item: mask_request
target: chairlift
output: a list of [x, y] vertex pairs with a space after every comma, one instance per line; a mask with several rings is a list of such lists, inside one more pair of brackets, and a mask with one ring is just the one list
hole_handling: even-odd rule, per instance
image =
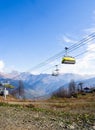
[[64, 57], [62, 59], [61, 63], [64, 64], [75, 64], [76, 62], [75, 58], [71, 56], [68, 56], [67, 53], [68, 48], [66, 46], [65, 49], [66, 52], [64, 53], [66, 53]]
[[57, 71], [53, 71], [52, 74], [52, 76], [58, 76], [59, 74], [59, 72]]
[[55, 65], [56, 69], [52, 72], [52, 76], [58, 76], [59, 74], [59, 72], [58, 65]]

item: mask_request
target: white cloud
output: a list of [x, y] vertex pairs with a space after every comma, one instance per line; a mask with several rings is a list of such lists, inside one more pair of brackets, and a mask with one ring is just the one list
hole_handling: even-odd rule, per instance
[[72, 42], [72, 40], [66, 36], [64, 34], [63, 39], [63, 41], [68, 43]]
[[1, 59], [0, 62], [0, 70], [1, 72], [4, 71], [5, 64], [4, 63]]
[[62, 36], [62, 41], [68, 43], [75, 43], [77, 41], [74, 40], [72, 40], [74, 39], [69, 36], [65, 35]]
[[88, 43], [87, 48], [87, 50], [91, 52], [95, 52], [95, 43]]
[[57, 38], [60, 44], [60, 45], [65, 47], [66, 46], [70, 46], [71, 43], [71, 45], [77, 42], [72, 36], [68, 34], [64, 34], [64, 35], [57, 36], [59, 37]]

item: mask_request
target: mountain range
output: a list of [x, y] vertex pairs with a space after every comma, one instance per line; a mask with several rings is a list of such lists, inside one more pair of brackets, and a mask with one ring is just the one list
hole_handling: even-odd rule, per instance
[[74, 80], [76, 83], [83, 82], [83, 86], [85, 87], [86, 86], [92, 87], [90, 86], [95, 86], [95, 75], [85, 75], [75, 74], [69, 73], [61, 74], [58, 76], [53, 76], [49, 74], [44, 74], [34, 75], [29, 73], [23, 72], [22, 73], [15, 71], [13, 71], [13, 72], [5, 74], [4, 73], [0, 73], [0, 82], [4, 82], [9, 81], [10, 83], [11, 84], [15, 86], [16, 89], [18, 86], [18, 81], [21, 80], [23, 81], [25, 92], [25, 97], [29, 99], [32, 98], [38, 98], [49, 97], [52, 93], [53, 92], [63, 86], [66, 87], [68, 87], [69, 82], [72, 80]]

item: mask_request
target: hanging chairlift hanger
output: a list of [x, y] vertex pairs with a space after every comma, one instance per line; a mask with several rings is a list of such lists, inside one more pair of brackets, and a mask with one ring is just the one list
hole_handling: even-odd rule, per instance
[[67, 50], [70, 48], [65, 47], [65, 55], [62, 59], [61, 63], [64, 64], [75, 64], [76, 62], [75, 58], [71, 56], [68, 56], [67, 54]]
[[52, 72], [52, 76], [58, 76], [59, 74], [59, 72], [58, 65], [55, 65], [56, 69]]

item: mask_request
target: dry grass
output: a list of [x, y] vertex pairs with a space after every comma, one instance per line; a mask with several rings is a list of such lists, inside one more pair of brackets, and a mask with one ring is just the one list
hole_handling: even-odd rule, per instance
[[84, 112], [91, 113], [95, 113], [95, 93], [88, 93], [90, 94], [83, 95], [79, 95], [78, 98], [62, 98], [64, 99], [60, 98], [50, 99], [47, 101], [50, 102], [50, 108], [54, 109], [55, 110], [69, 112], [76, 113], [80, 113], [78, 112], [82, 113], [86, 113]]
[[71, 112], [75, 113], [82, 112], [80, 113], [89, 112], [95, 112], [95, 93], [89, 93], [85, 95], [78, 95], [78, 98], [53, 98], [46, 100], [40, 100], [36, 101], [28, 100], [19, 100], [15, 98], [11, 97], [13, 96], [8, 96], [6, 102], [3, 97], [0, 97], [0, 102], [5, 102], [11, 104], [17, 104], [22, 105], [27, 107], [31, 107], [32, 106], [36, 108], [49, 109], [55, 110], [56, 111], [60, 111]]
[[[4, 121], [5, 121], [5, 119], [3, 119], [6, 114], [9, 116], [8, 119], [7, 119], [9, 122], [9, 118], [10, 118], [10, 122], [7, 123], [10, 124], [11, 124], [12, 120], [16, 123], [12, 123], [17, 129], [18, 130], [17, 126], [15, 124], [19, 123], [19, 121], [22, 129], [23, 125], [23, 121], [25, 122], [24, 124], [25, 128], [29, 125], [31, 129], [34, 124], [37, 128], [37, 130], [40, 126], [42, 129], [42, 130], [47, 129], [45, 128], [52, 129], [52, 127], [57, 130], [63, 130], [63, 129], [67, 130], [73, 128], [78, 130], [82, 129], [87, 130], [93, 130], [93, 128], [95, 125], [95, 93], [90, 93], [92, 94], [80, 95], [79, 94], [78, 98], [56, 98], [40, 101], [42, 100], [36, 101], [27, 101], [29, 100], [24, 101], [18, 100], [8, 96], [7, 101], [2, 100], [2, 101], [0, 104], [1, 112], [1, 116]], [[8, 128], [6, 124], [6, 129]], [[14, 120], [16, 117], [16, 120], [14, 121]], [[13, 117], [15, 116], [15, 118]], [[52, 126], [51, 124], [52, 122]], [[8, 130], [10, 130], [9, 128]], [[26, 128], [25, 130], [27, 130]], [[8, 114], [9, 112], [9, 115]], [[46, 128], [45, 127], [46, 125]]]

